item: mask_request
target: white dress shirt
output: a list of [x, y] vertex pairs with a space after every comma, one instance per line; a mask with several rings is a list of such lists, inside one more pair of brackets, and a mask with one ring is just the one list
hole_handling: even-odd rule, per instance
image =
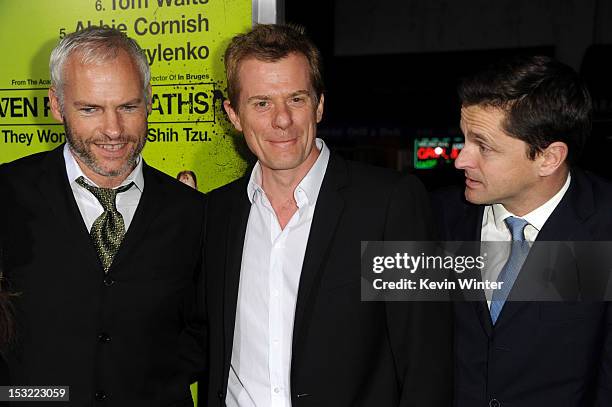
[[[512, 216], [526, 220], [528, 223], [524, 230], [525, 240], [531, 243], [535, 241], [539, 232], [546, 222], [549, 217], [562, 199], [569, 187], [571, 180], [571, 176], [568, 172], [568, 177], [560, 190], [544, 204], [525, 215], [521, 217], [515, 215], [510, 212], [501, 204], [495, 204], [486, 206], [484, 210], [481, 232], [481, 253], [486, 251], [487, 255], [486, 267], [483, 270], [482, 280], [496, 281], [503, 267], [509, 256], [510, 245], [490, 244], [486, 242], [508, 242], [512, 240], [511, 234], [505, 223], [505, 219]], [[490, 290], [485, 293], [490, 307], [492, 293]]]
[[291, 407], [290, 374], [293, 326], [295, 308], [302, 265], [317, 199], [329, 159], [329, 150], [321, 139], [317, 139], [315, 145], [321, 152], [313, 166], [295, 189], [294, 196], [298, 209], [282, 230], [275, 213], [262, 187], [260, 163], [255, 164], [246, 190], [251, 206], [244, 243], [238, 295], [231, 363], [226, 400], [227, 407]]
[[[94, 186], [99, 186], [86, 176], [81, 169], [66, 143], [63, 152], [67, 175], [73, 194], [83, 219], [88, 231], [90, 231], [94, 221], [105, 211], [98, 200], [90, 191], [76, 183], [76, 179], [83, 176], [88, 183]], [[134, 182], [135, 186], [124, 192], [117, 194], [116, 202], [117, 210], [122, 215], [124, 222], [126, 232], [130, 225], [144, 189], [143, 160], [139, 155], [135, 168], [121, 184], [121, 186]]]

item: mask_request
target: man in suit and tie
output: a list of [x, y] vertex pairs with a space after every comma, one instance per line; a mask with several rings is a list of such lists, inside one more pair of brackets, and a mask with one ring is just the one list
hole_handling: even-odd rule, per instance
[[5, 277], [14, 293], [18, 340], [7, 356], [12, 384], [20, 386], [69, 386], [69, 405], [152, 406], [191, 406], [189, 358], [197, 358], [197, 339], [188, 333], [197, 331], [190, 323], [195, 312], [194, 289], [201, 265], [204, 204], [203, 195], [146, 164], [141, 155], [147, 132], [147, 117], [151, 107], [150, 69], [144, 54], [136, 42], [118, 30], [94, 27], [66, 36], [52, 52], [50, 62], [52, 86], [49, 90], [51, 113], [64, 125], [67, 143], [49, 152], [31, 155], [0, 167], [1, 225], [7, 225], [2, 243]]
[[402, 177], [393, 172], [349, 162], [332, 153], [321, 139], [316, 138], [316, 126], [323, 116], [324, 99], [319, 52], [299, 28], [280, 25], [258, 25], [250, 32], [234, 37], [225, 53], [229, 100], [223, 103], [234, 127], [243, 134], [257, 161], [249, 175], [209, 194], [205, 243], [205, 299], [209, 330], [208, 406], [449, 406], [452, 383], [451, 352], [451, 314], [449, 304], [360, 302], [360, 242], [368, 240], [423, 240], [431, 237], [431, 216], [425, 191], [414, 177]]
[[509, 286], [484, 301], [455, 303], [455, 406], [580, 406], [611, 405], [612, 375], [612, 311], [606, 302], [514, 302], [505, 300], [519, 292], [511, 290], [514, 280], [516, 289], [530, 260], [521, 250], [534, 241], [579, 241], [612, 240], [612, 185], [573, 166], [591, 129], [591, 99], [583, 83], [572, 69], [548, 57], [536, 56], [506, 60], [464, 80], [458, 89], [461, 102], [461, 129], [465, 136], [465, 144], [454, 165], [465, 173], [465, 188], [437, 196], [436, 204], [446, 240], [477, 241], [514, 241], [508, 257], [487, 279]]

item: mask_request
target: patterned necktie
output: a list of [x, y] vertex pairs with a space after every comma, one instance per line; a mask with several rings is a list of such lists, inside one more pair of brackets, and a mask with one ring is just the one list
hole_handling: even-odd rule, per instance
[[108, 271], [123, 239], [125, 233], [125, 229], [123, 217], [118, 211], [116, 207], [116, 194], [127, 191], [134, 185], [133, 182], [129, 184], [116, 189], [102, 188], [95, 187], [87, 183], [82, 176], [75, 181], [81, 186], [89, 191], [95, 196], [102, 206], [104, 211], [94, 222], [91, 229], [90, 235], [96, 249], [105, 273]]
[[498, 277], [497, 282], [503, 282], [500, 289], [494, 291], [492, 297], [490, 308], [490, 313], [493, 324], [495, 324], [499, 316], [512, 287], [528, 254], [530, 247], [524, 236], [524, 229], [529, 223], [523, 219], [510, 216], [504, 220], [512, 236], [511, 248], [509, 256]]

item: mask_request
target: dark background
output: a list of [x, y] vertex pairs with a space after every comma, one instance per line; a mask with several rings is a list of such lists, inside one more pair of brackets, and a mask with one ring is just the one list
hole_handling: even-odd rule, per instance
[[413, 167], [414, 139], [422, 136], [445, 137], [461, 135], [458, 124], [460, 107], [455, 88], [462, 77], [480, 69], [499, 58], [515, 54], [540, 54], [552, 56], [571, 66], [585, 77], [595, 103], [593, 134], [581, 160], [581, 166], [612, 179], [612, 165], [608, 165], [612, 143], [612, 23], [612, 0], [380, 0], [376, 1], [356, 0], [286, 0], [284, 22], [301, 24], [323, 53], [326, 92], [324, 120], [319, 127], [319, 133], [333, 149], [350, 158], [417, 174], [429, 188], [462, 182], [462, 173], [453, 168], [452, 162], [440, 158], [437, 169], [418, 170]]

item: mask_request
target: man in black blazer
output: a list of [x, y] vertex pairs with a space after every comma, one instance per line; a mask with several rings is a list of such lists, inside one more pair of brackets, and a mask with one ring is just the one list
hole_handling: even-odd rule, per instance
[[416, 179], [346, 161], [329, 151], [324, 142], [316, 137], [316, 125], [322, 118], [324, 98], [318, 51], [298, 28], [278, 25], [259, 25], [248, 33], [234, 37], [225, 54], [230, 98], [223, 104], [235, 128], [242, 133], [258, 161], [250, 175], [210, 193], [208, 202], [205, 250], [205, 300], [209, 329], [209, 357], [207, 406], [449, 406], [452, 385], [450, 304], [362, 302], [360, 298], [360, 242], [370, 240], [423, 240], [431, 237], [431, 215], [424, 189]]
[[150, 73], [146, 58], [134, 40], [113, 29], [91, 28], [65, 37], [53, 51], [50, 64], [52, 83], [49, 93], [52, 114], [65, 125], [67, 143], [50, 152], [31, 155], [0, 167], [1, 224], [6, 226], [3, 240], [5, 276], [15, 296], [17, 339], [8, 356], [11, 381], [14, 386], [69, 386], [70, 402], [53, 404], [80, 406], [104, 405], [117, 406], [191, 406], [190, 381], [190, 358], [197, 358], [197, 339], [192, 339], [195, 287], [201, 265], [204, 203], [202, 195], [144, 163], [140, 153], [144, 146], [151, 100]]
[[[585, 87], [572, 69], [547, 57], [521, 57], [501, 62], [465, 80], [459, 87], [461, 102], [461, 127], [465, 137], [465, 145], [456, 161], [456, 167], [466, 174], [465, 188], [438, 195], [435, 201], [446, 240], [475, 241], [510, 241], [511, 217], [521, 221], [522, 235], [512, 240], [540, 241], [589, 241], [612, 240], [612, 184], [572, 166], [580, 152], [591, 127], [591, 99]], [[612, 369], [612, 310], [607, 302], [502, 302], [501, 312], [496, 311], [495, 297], [480, 301], [455, 303], [455, 406], [580, 406], [611, 405]], [[528, 256], [509, 296], [517, 298], [528, 273], [533, 256]], [[504, 281], [500, 270], [497, 281]]]

